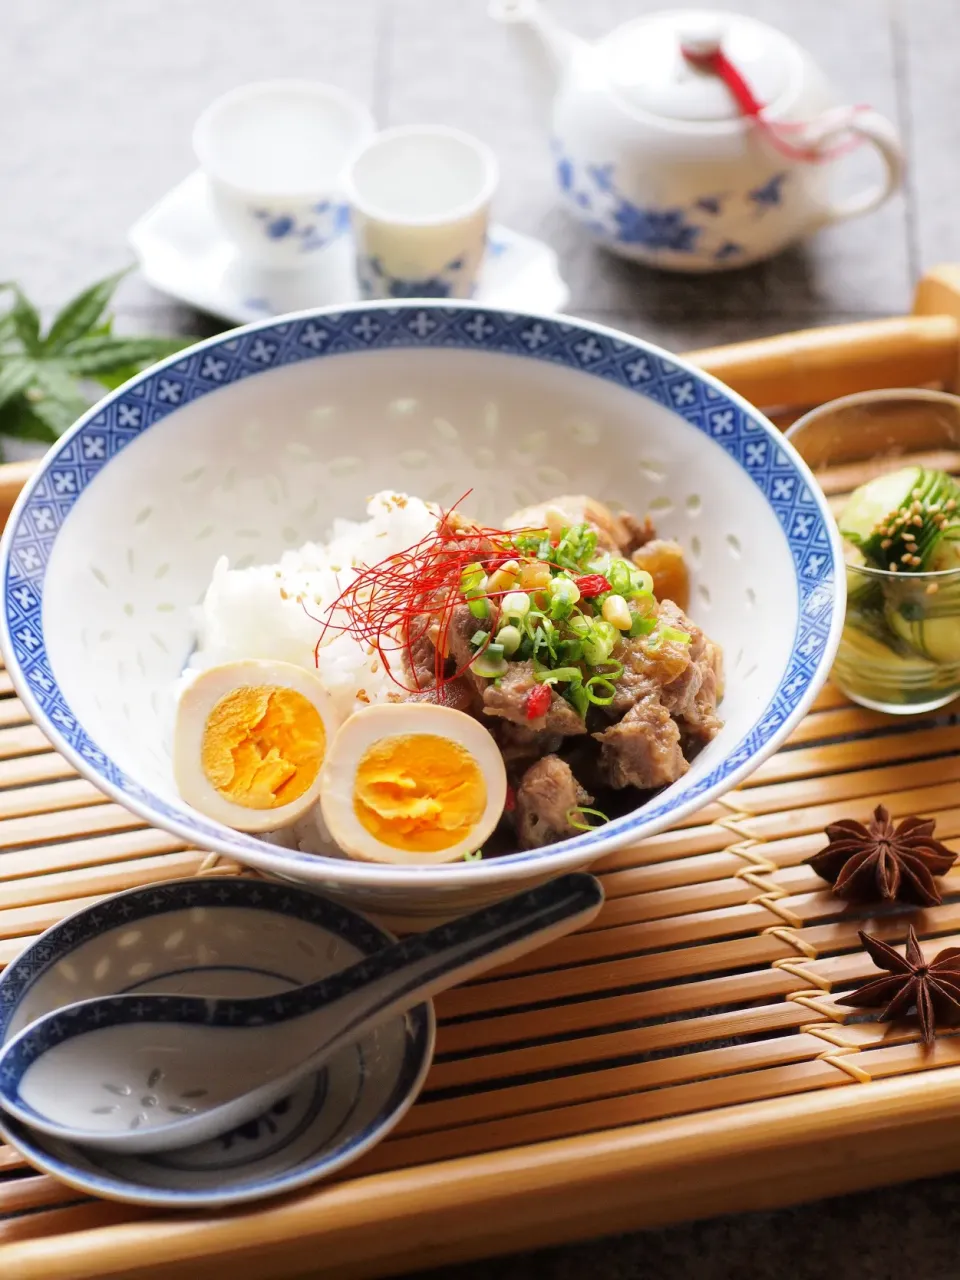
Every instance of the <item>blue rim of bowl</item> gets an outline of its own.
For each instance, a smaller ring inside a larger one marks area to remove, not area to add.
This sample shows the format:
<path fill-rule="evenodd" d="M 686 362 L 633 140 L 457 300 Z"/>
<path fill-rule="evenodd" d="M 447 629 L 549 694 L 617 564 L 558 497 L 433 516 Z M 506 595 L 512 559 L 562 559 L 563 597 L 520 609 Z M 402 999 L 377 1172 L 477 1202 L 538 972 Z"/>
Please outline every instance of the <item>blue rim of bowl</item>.
<path fill-rule="evenodd" d="M 0 568 L 4 589 L 0 643 L 12 680 L 28 711 L 77 770 L 142 818 L 183 838 L 267 871 L 295 874 L 298 867 L 329 875 L 340 886 L 447 888 L 524 878 L 540 869 L 560 872 L 663 828 L 735 786 L 779 746 L 806 712 L 827 676 L 842 632 L 845 597 L 842 546 L 827 503 L 805 463 L 765 416 L 715 378 L 650 343 L 592 323 L 468 303 L 390 302 L 308 310 L 244 326 L 196 345 L 151 367 L 94 405 L 51 450 L 18 499 L 0 542 Z M 88 736 L 66 701 L 51 668 L 43 631 L 42 592 L 45 570 L 58 533 L 81 493 L 128 443 L 182 405 L 246 377 L 292 363 L 348 353 L 404 348 L 478 350 L 556 364 L 608 380 L 674 412 L 724 450 L 763 494 L 777 518 L 796 569 L 798 622 L 790 659 L 772 698 L 743 738 L 703 777 L 685 785 L 683 780 L 628 815 L 558 844 L 503 856 L 487 862 L 426 867 L 370 864 L 283 849 L 210 821 L 183 806 L 173 805 L 136 782 Z"/>
<path fill-rule="evenodd" d="M 230 877 L 193 877 L 125 891 L 67 917 L 44 932 L 0 974 L 0 1044 L 20 1003 L 36 981 L 78 947 L 110 930 L 167 912 L 198 906 L 262 909 L 298 918 L 328 930 L 369 955 L 395 940 L 392 935 L 354 911 L 301 886 Z M 379 1143 L 401 1120 L 418 1097 L 432 1062 L 436 1027 L 432 1003 L 426 1001 L 409 1012 L 413 1032 L 407 1036 L 403 1066 L 394 1089 L 377 1116 L 346 1145 L 296 1171 L 277 1175 L 227 1192 L 221 1190 L 185 1191 L 147 1187 L 106 1172 L 96 1174 L 66 1161 L 36 1139 L 29 1127 L 0 1111 L 0 1135 L 34 1165 L 80 1191 L 153 1207 L 199 1208 L 237 1204 L 292 1191 L 328 1177 Z M 80 1148 L 91 1162 L 96 1160 L 96 1152 Z"/>

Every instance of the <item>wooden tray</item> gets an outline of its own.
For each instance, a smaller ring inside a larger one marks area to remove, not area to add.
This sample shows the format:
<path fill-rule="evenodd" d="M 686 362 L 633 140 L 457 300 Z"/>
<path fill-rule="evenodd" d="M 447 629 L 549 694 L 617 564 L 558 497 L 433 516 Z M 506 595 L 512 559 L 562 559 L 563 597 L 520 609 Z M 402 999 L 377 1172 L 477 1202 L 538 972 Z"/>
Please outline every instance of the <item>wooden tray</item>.
<path fill-rule="evenodd" d="M 336 1182 L 251 1210 L 202 1215 L 165 1215 L 84 1199 L 0 1148 L 0 1274 L 7 1280 L 230 1275 L 232 1280 L 369 1277 L 726 1211 L 773 1206 L 960 1167 L 960 1038 L 943 1037 L 926 1053 L 909 1025 L 848 1024 L 835 996 L 871 971 L 856 936 L 862 920 L 846 911 L 802 861 L 823 844 L 823 825 L 842 816 L 864 817 L 881 800 L 896 814 L 935 815 L 940 836 L 960 850 L 960 726 L 956 713 L 902 720 L 855 708 L 829 686 L 786 746 L 744 785 L 683 824 L 599 864 L 609 901 L 594 927 L 438 1000 L 438 1055 L 423 1097 L 392 1137 Z M 143 825 L 76 775 L 30 722 L 5 673 L 0 672 L 0 966 L 61 916 L 121 888 L 212 870 L 230 876 L 240 870 Z M 914 317 L 802 333 L 696 354 L 697 359 L 785 421 L 806 404 L 862 388 L 889 385 L 958 385 L 960 269 L 943 268 L 921 283 Z M 909 921 L 940 945 L 960 945 L 960 867 L 946 878 L 944 905 L 876 919 L 872 930 L 902 942 Z M 0 468 L 0 514 L 5 515 L 28 468 Z"/>

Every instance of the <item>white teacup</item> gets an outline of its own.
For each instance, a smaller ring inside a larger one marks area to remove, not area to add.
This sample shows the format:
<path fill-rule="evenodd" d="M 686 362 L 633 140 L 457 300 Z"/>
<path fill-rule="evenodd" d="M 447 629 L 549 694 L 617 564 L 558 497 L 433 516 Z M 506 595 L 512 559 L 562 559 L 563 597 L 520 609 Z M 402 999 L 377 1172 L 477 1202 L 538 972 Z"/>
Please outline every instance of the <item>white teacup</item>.
<path fill-rule="evenodd" d="M 464 132 L 442 126 L 412 126 L 389 129 L 379 134 L 355 156 L 345 177 L 356 245 L 358 285 L 364 298 L 471 297 L 485 250 L 490 206 L 499 178 L 497 160 L 489 147 Z"/>
<path fill-rule="evenodd" d="M 372 115 L 363 105 L 338 88 L 311 81 L 279 80 L 244 85 L 220 97 L 203 112 L 194 128 L 192 146 L 208 178 L 214 207 L 224 230 L 249 261 L 271 268 L 302 268 L 316 254 L 349 228 L 349 212 L 344 202 L 343 175 L 350 158 L 376 131 Z"/>

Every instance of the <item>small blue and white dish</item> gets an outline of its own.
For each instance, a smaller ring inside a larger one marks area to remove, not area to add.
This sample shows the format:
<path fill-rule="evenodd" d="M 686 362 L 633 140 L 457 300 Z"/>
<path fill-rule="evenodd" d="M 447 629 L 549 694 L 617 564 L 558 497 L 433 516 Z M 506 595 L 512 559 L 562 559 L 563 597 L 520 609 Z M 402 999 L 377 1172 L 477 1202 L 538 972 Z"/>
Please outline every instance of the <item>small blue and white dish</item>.
<path fill-rule="evenodd" d="M 38 1016 L 80 999 L 124 992 L 171 992 L 199 995 L 258 995 L 281 991 L 331 973 L 389 944 L 391 937 L 358 914 L 300 887 L 239 878 L 201 877 L 131 890 L 76 913 L 43 934 L 0 975 L 0 1042 L 5 1042 Z M 436 1023 L 431 1004 L 423 1004 L 365 1036 L 260 1117 L 212 1141 L 154 1155 L 121 1156 L 51 1139 L 0 1113 L 0 1133 L 31 1165 L 88 1194 L 158 1208 L 200 1209 L 237 1204 L 298 1189 L 334 1173 L 375 1145 L 396 1125 L 416 1099 L 431 1063 Z M 154 1105 L 149 1072 L 139 1098 L 104 1081 L 104 1106 L 129 1108 L 135 1120 L 137 1109 Z"/>

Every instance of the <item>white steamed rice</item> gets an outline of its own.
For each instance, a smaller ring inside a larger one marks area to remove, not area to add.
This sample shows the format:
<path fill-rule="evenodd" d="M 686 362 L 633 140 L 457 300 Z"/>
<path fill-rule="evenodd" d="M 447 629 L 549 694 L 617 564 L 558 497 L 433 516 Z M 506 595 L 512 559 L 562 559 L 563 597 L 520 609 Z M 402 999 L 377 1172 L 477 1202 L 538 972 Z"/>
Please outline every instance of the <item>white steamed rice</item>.
<path fill-rule="evenodd" d="M 177 687 L 177 696 L 197 672 L 228 661 L 255 658 L 282 660 L 314 670 L 314 650 L 322 629 L 317 621 L 355 577 L 354 565 L 375 563 L 410 546 L 436 528 L 437 517 L 422 500 L 385 491 L 369 499 L 366 521 L 334 520 L 330 539 L 285 552 L 278 563 L 231 570 L 226 556 L 217 561 L 210 585 L 196 613 L 197 646 Z M 364 702 L 381 702 L 401 692 L 383 668 L 377 654 L 345 634 L 330 629 L 316 656 L 316 669 L 343 719 Z"/>

